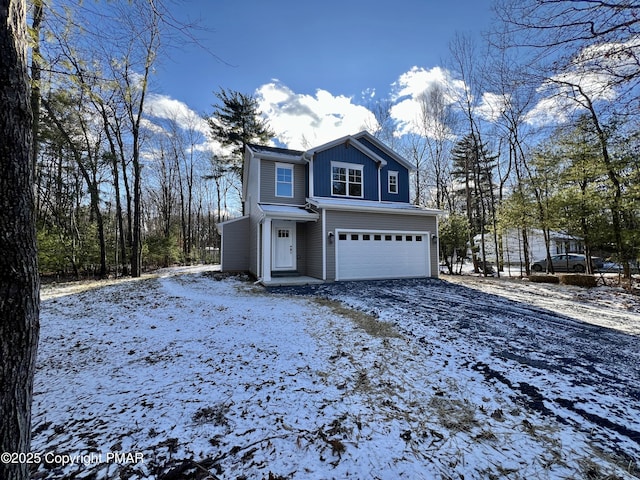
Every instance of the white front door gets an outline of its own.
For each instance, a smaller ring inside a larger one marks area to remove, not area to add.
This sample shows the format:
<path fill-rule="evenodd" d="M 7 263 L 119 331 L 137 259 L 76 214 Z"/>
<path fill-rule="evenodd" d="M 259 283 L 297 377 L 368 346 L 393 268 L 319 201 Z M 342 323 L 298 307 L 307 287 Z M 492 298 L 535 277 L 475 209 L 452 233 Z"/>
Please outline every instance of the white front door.
<path fill-rule="evenodd" d="M 295 222 L 278 222 L 274 221 L 272 225 L 272 270 L 295 270 L 296 266 L 295 231 L 296 233 Z"/>

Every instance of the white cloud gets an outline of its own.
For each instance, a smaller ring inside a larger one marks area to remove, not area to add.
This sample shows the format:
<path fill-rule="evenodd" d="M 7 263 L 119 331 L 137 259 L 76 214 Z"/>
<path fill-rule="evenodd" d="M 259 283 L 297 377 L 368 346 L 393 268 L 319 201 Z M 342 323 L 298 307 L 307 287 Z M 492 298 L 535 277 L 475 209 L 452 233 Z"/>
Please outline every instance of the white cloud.
<path fill-rule="evenodd" d="M 340 137 L 356 133 L 368 128 L 375 128 L 377 123 L 373 114 L 366 107 L 354 104 L 351 98 L 341 95 L 335 96 L 325 90 L 317 90 L 315 96 L 296 93 L 275 79 L 270 83 L 263 85 L 257 89 L 256 94 L 260 110 L 267 118 L 271 127 L 276 133 L 276 139 L 283 144 L 292 149 L 305 149 L 325 143 Z"/>
<path fill-rule="evenodd" d="M 635 36 L 626 42 L 591 45 L 581 51 L 575 57 L 566 71 L 553 77 L 538 88 L 538 92 L 545 96 L 526 116 L 526 122 L 536 126 L 560 124 L 566 122 L 575 111 L 584 109 L 584 94 L 593 102 L 603 101 L 608 102 L 616 100 L 619 94 L 616 87 L 625 75 L 632 75 L 638 72 L 637 58 L 640 54 L 640 36 Z"/>
<path fill-rule="evenodd" d="M 145 127 L 156 133 L 163 133 L 167 135 L 171 135 L 170 129 L 163 125 L 164 121 L 171 122 L 175 122 L 176 126 L 184 131 L 192 131 L 195 135 L 201 138 L 195 138 L 197 143 L 193 146 L 195 151 L 206 152 L 214 152 L 220 155 L 227 153 L 220 143 L 211 139 L 210 128 L 206 119 L 194 111 L 186 104 L 180 101 L 165 95 L 150 93 L 145 104 L 145 113 L 150 118 L 145 121 Z"/>
<path fill-rule="evenodd" d="M 184 103 L 165 95 L 150 93 L 145 104 L 145 113 L 151 117 L 175 121 L 182 129 L 193 129 L 205 135 L 209 133 L 209 127 L 205 119 L 200 115 L 192 110 Z"/>
<path fill-rule="evenodd" d="M 489 92 L 485 92 L 482 96 L 480 104 L 475 110 L 477 114 L 487 121 L 492 122 L 497 121 L 508 105 L 510 101 L 510 97 L 501 94 L 497 94 Z"/>
<path fill-rule="evenodd" d="M 435 67 L 428 70 L 421 67 L 414 66 L 407 72 L 401 75 L 397 81 L 392 84 L 393 90 L 392 99 L 395 103 L 391 109 L 391 117 L 398 122 L 398 134 L 416 133 L 422 135 L 421 121 L 422 113 L 421 98 L 427 90 L 434 86 L 440 86 L 443 92 L 445 104 L 455 104 L 466 89 L 463 81 L 455 80 L 447 70 L 440 67 Z"/>
<path fill-rule="evenodd" d="M 570 116 L 575 110 L 577 106 L 574 102 L 565 97 L 547 97 L 540 100 L 524 117 L 525 123 L 537 127 L 562 124 L 568 121 Z"/>
<path fill-rule="evenodd" d="M 600 72 L 605 72 L 613 79 L 638 74 L 638 56 L 640 56 L 640 35 L 633 35 L 625 42 L 612 42 L 592 45 L 585 48 L 573 59 L 572 66 L 578 70 L 596 70 Z"/>
<path fill-rule="evenodd" d="M 538 91 L 544 97 L 525 115 L 525 121 L 534 126 L 558 125 L 567 122 L 576 111 L 585 110 L 585 94 L 591 102 L 604 101 L 612 101 L 616 99 L 617 93 L 607 74 L 600 72 L 582 72 L 572 71 L 557 75 L 539 87 Z"/>
<path fill-rule="evenodd" d="M 146 130 L 154 134 L 161 135 L 169 134 L 168 133 L 163 127 L 153 122 L 146 118 L 142 118 L 141 121 L 141 127 Z"/>

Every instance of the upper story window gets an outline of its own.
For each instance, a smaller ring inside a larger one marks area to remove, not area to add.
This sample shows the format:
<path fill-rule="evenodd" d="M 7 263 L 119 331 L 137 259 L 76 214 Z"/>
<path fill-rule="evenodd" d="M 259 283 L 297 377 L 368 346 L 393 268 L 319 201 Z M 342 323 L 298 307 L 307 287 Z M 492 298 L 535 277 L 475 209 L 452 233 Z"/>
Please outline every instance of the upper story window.
<path fill-rule="evenodd" d="M 397 194 L 398 192 L 398 172 L 396 171 L 389 171 L 388 174 L 388 192 L 391 194 Z"/>
<path fill-rule="evenodd" d="M 293 198 L 293 165 L 280 164 L 276 164 L 276 187 L 275 191 L 277 197 L 284 197 Z"/>
<path fill-rule="evenodd" d="M 350 164 L 338 163 L 333 162 L 332 165 L 332 195 L 340 196 L 363 198 L 363 166 Z"/>

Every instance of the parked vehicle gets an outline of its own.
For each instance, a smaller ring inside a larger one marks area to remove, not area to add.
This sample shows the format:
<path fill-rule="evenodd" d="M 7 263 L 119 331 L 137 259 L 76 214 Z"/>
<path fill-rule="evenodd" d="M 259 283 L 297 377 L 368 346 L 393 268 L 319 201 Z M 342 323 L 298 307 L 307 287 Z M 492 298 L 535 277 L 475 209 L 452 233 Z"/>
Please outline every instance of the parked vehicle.
<path fill-rule="evenodd" d="M 574 254 L 570 253 L 566 254 L 555 255 L 551 257 L 554 272 L 569 272 L 582 273 L 587 270 L 586 263 L 586 257 L 582 254 Z M 547 258 L 533 262 L 531 268 L 534 272 L 539 272 L 547 270 Z M 603 259 L 599 257 L 591 257 L 592 270 L 597 270 L 603 268 L 604 264 Z"/>
<path fill-rule="evenodd" d="M 622 273 L 624 269 L 623 265 L 615 262 L 609 261 L 605 261 L 603 267 L 598 269 L 600 272 L 609 273 Z M 631 261 L 629 264 L 630 274 L 636 274 L 640 273 L 640 270 L 638 262 Z"/>
<path fill-rule="evenodd" d="M 608 261 L 603 263 L 603 267 L 599 269 L 601 272 L 612 273 L 621 273 L 623 270 L 623 266 L 617 263 Z"/>

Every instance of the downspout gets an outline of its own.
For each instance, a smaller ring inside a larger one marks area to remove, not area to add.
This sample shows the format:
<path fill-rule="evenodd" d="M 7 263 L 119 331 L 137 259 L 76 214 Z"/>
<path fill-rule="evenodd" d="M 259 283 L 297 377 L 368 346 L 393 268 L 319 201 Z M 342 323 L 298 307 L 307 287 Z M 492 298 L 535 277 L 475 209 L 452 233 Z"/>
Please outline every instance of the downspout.
<path fill-rule="evenodd" d="M 381 194 L 382 190 L 381 183 L 381 164 L 378 164 L 377 172 L 377 176 L 378 196 L 378 201 L 380 204 L 381 200 Z"/>
<path fill-rule="evenodd" d="M 271 264 L 272 236 L 272 223 L 271 218 L 267 217 L 262 220 L 263 229 L 262 248 L 263 252 L 262 259 L 262 280 L 267 282 L 271 281 L 271 270 L 272 266 Z"/>
<path fill-rule="evenodd" d="M 308 196 L 313 199 L 314 195 L 314 185 L 313 160 L 314 156 L 306 152 L 302 156 L 304 160 L 308 162 L 308 176 L 307 176 L 309 184 L 308 185 Z"/>
<path fill-rule="evenodd" d="M 257 247 L 257 260 L 258 278 L 256 284 L 262 282 L 263 278 L 262 250 L 262 238 L 260 237 L 264 235 L 263 223 L 265 216 L 264 212 L 258 221 L 259 229 L 258 233 L 256 237 Z"/>
<path fill-rule="evenodd" d="M 327 247 L 326 243 L 327 239 L 326 224 L 326 209 L 322 209 L 322 269 L 323 270 L 322 277 L 323 281 L 327 282 Z M 338 240 L 335 238 L 334 242 Z"/>

